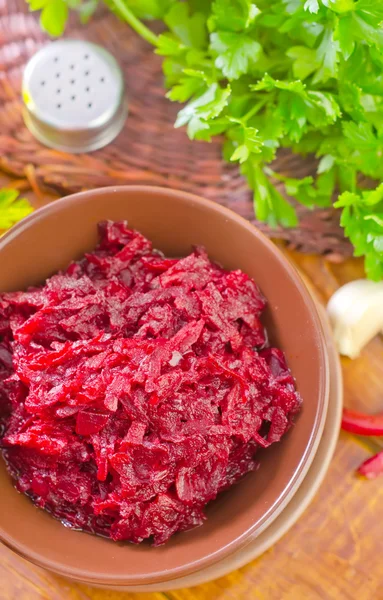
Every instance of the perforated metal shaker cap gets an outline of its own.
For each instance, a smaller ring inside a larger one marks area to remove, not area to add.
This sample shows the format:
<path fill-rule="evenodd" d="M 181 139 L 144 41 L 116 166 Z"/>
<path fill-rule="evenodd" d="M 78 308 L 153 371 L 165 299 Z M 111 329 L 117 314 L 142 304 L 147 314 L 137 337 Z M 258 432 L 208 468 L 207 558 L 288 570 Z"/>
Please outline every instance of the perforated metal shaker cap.
<path fill-rule="evenodd" d="M 109 52 L 97 45 L 79 40 L 62 40 L 50 44 L 44 47 L 33 56 L 25 68 L 23 80 L 24 119 L 27 127 L 36 138 L 47 146 L 73 153 L 88 152 L 105 146 L 115 138 L 123 127 L 127 113 L 127 104 L 125 97 L 123 75 L 117 62 Z"/>

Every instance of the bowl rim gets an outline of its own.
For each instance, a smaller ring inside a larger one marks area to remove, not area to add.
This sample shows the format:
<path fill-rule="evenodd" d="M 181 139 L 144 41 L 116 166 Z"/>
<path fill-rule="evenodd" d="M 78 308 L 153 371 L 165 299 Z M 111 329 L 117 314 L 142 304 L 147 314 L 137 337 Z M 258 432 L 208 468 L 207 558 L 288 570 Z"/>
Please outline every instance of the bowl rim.
<path fill-rule="evenodd" d="M 12 240 L 47 215 L 58 213 L 70 206 L 99 195 L 119 193 L 148 193 L 172 197 L 186 203 L 192 202 L 196 206 L 217 212 L 246 229 L 262 243 L 289 275 L 292 282 L 309 307 L 313 322 L 322 366 L 319 381 L 318 401 L 315 419 L 307 446 L 288 483 L 268 510 L 252 526 L 216 551 L 184 565 L 163 571 L 153 572 L 149 575 L 128 576 L 123 574 L 119 575 L 111 575 L 107 573 L 95 573 L 85 569 L 63 566 L 60 561 L 52 560 L 42 553 L 37 552 L 14 539 L 0 526 L 0 542 L 22 557 L 39 566 L 76 581 L 91 584 L 108 585 L 141 585 L 145 583 L 159 583 L 172 580 L 193 573 L 220 561 L 248 544 L 271 524 L 287 505 L 305 477 L 318 448 L 326 418 L 329 395 L 329 361 L 326 349 L 324 329 L 315 303 L 296 268 L 271 240 L 266 237 L 257 227 L 235 212 L 213 201 L 185 191 L 166 187 L 145 185 L 123 185 L 91 189 L 63 197 L 39 208 L 23 219 L 4 234 L 0 240 L 0 251 Z"/>

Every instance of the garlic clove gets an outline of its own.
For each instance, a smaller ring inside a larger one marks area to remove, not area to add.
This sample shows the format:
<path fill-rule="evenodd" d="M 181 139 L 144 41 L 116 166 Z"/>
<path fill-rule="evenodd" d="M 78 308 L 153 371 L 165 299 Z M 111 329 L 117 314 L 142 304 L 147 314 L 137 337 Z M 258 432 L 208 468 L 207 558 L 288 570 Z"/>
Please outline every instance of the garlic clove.
<path fill-rule="evenodd" d="M 376 335 L 383 332 L 383 282 L 375 282 L 367 280 L 357 280 L 344 285 L 334 293 L 327 306 L 327 310 L 333 330 L 336 343 L 340 354 L 353 358 L 357 357 L 364 346 Z"/>

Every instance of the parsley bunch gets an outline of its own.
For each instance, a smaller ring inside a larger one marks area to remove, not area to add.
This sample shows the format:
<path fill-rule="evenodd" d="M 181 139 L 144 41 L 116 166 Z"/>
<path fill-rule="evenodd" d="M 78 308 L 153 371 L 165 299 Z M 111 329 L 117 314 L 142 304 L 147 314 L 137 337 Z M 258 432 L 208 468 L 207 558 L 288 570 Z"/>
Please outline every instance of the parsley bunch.
<path fill-rule="evenodd" d="M 272 225 L 295 226 L 298 218 L 293 206 L 279 193 L 270 180 L 270 176 L 283 181 L 287 195 L 310 208 L 330 206 L 339 194 L 334 206 L 342 210 L 341 222 L 355 249 L 355 256 L 364 255 L 368 277 L 376 280 L 383 279 L 383 188 L 379 183 L 383 176 L 383 0 L 255 0 L 134 0 L 105 0 L 107 5 L 155 47 L 156 53 L 162 56 L 168 99 L 186 104 L 179 112 L 175 127 L 186 126 L 189 138 L 209 141 L 214 135 L 225 134 L 224 155 L 227 160 L 238 163 L 254 194 L 254 207 L 257 218 Z M 88 17 L 95 4 L 94 0 L 28 0 L 32 9 L 42 8 L 42 25 L 52 35 L 60 34 L 64 28 L 67 9 L 71 7 Z M 304 155 L 313 153 L 318 159 L 317 176 L 298 179 L 281 176 L 268 167 L 282 146 Z M 157 37 L 140 19 L 162 19 L 167 30 Z M 361 182 L 369 180 L 368 190 Z M 378 180 L 373 190 L 371 179 Z"/>

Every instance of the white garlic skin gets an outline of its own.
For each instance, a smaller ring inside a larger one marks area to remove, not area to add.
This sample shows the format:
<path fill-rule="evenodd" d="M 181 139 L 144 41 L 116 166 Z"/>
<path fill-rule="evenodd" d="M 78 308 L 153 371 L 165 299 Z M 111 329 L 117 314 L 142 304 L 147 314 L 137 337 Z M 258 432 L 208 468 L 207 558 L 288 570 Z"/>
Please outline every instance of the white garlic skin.
<path fill-rule="evenodd" d="M 327 311 L 329 316 L 338 350 L 340 354 L 353 358 L 358 357 L 362 349 L 376 334 L 383 333 L 383 282 L 375 282 L 367 280 L 356 280 L 343 286 L 334 293 L 327 306 Z"/>

